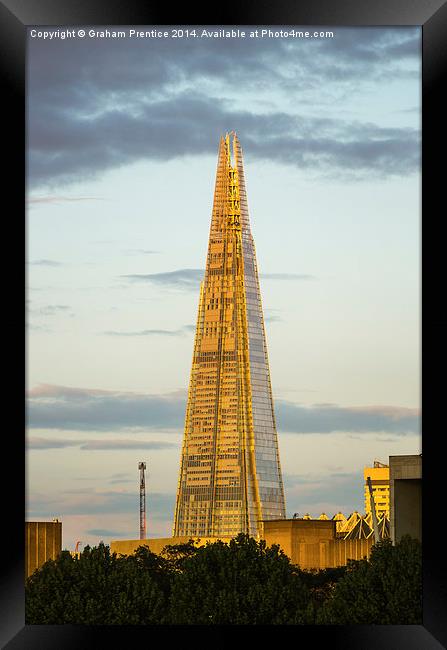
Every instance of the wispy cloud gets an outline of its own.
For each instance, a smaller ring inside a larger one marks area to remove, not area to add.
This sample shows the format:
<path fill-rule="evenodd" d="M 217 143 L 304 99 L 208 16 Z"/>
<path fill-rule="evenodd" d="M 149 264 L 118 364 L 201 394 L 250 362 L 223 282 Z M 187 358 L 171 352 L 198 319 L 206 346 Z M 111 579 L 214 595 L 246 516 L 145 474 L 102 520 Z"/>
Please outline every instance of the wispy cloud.
<path fill-rule="evenodd" d="M 92 535 L 102 537 L 118 537 L 122 536 L 122 531 L 118 531 L 114 530 L 98 528 L 92 528 L 94 529 L 89 529 L 86 531 L 88 535 Z"/>
<path fill-rule="evenodd" d="M 85 442 L 79 447 L 83 450 L 112 450 L 135 449 L 144 449 L 159 450 L 173 448 L 177 448 L 176 443 L 164 442 L 155 442 L 139 440 L 95 440 L 91 441 Z"/>
<path fill-rule="evenodd" d="M 269 314 L 264 317 L 264 321 L 267 323 L 277 322 L 281 322 L 283 320 L 277 315 L 273 314 Z"/>
<path fill-rule="evenodd" d="M 35 314 L 46 316 L 53 316 L 57 314 L 67 312 L 71 307 L 67 305 L 47 305 L 37 308 L 32 308 L 31 311 Z"/>
<path fill-rule="evenodd" d="M 151 395 L 66 387 L 62 386 L 41 385 L 29 392 L 28 422 L 30 427 L 52 429 L 104 431 L 116 431 L 128 429 L 182 429 L 185 410 L 185 398 L 180 399 L 177 393 L 170 395 Z"/>
<path fill-rule="evenodd" d="M 204 277 L 205 269 L 179 269 L 177 270 L 153 274 L 140 274 L 122 275 L 121 277 L 133 282 L 148 282 L 157 285 L 167 287 L 191 290 L 195 290 Z M 260 278 L 268 280 L 296 280 L 300 281 L 315 280 L 315 276 L 309 274 L 287 273 L 263 273 Z"/>
<path fill-rule="evenodd" d="M 101 334 L 109 336 L 127 337 L 142 336 L 163 336 L 172 337 L 185 336 L 194 326 L 187 325 L 182 328 L 177 330 L 155 329 L 142 330 L 138 331 L 106 331 Z"/>
<path fill-rule="evenodd" d="M 43 204 L 55 203 L 57 204 L 67 202 L 92 201 L 99 200 L 106 200 L 102 197 L 88 197 L 50 196 L 43 196 L 39 197 L 31 197 L 27 198 L 27 204 L 34 204 L 45 203 Z"/>
<path fill-rule="evenodd" d="M 282 400 L 277 400 L 277 423 L 280 430 L 297 433 L 312 433 L 351 432 L 361 433 L 374 432 L 386 432 L 398 434 L 413 433 L 419 433 L 420 427 L 420 414 L 419 409 L 389 406 L 341 407 L 335 404 L 318 404 L 311 406 L 305 406 Z"/>
<path fill-rule="evenodd" d="M 28 449 L 37 450 L 62 449 L 69 447 L 78 447 L 82 450 L 112 450 L 135 449 L 142 449 L 161 450 L 176 447 L 175 443 L 160 441 L 130 440 L 116 440 L 111 439 L 101 440 L 85 440 L 53 438 L 29 437 L 26 445 Z M 122 482 L 121 478 L 118 482 Z"/>
<path fill-rule="evenodd" d="M 62 490 L 58 493 L 48 494 L 35 492 L 30 495 L 27 505 L 27 517 L 54 517 L 56 512 L 61 517 L 68 515 L 80 515 L 89 514 L 106 515 L 110 513 L 120 514 L 129 513 L 135 513 L 138 494 L 138 483 L 135 481 L 135 489 L 125 490 L 121 489 L 97 490 L 90 488 L 83 488 L 76 490 Z M 151 518 L 160 519 L 172 518 L 175 501 L 175 494 L 152 492 L 150 497 L 151 501 Z"/>
<path fill-rule="evenodd" d="M 28 419 L 30 428 L 51 429 L 113 431 L 138 429 L 182 431 L 186 404 L 186 394 L 150 395 L 48 385 L 44 384 L 31 390 L 29 394 Z M 334 404 L 320 404 L 306 406 L 283 400 L 275 400 L 275 408 L 277 424 L 280 431 L 292 433 L 328 433 L 340 431 L 350 433 L 386 432 L 393 434 L 420 433 L 420 413 L 418 409 L 390 406 L 343 407 Z"/>
<path fill-rule="evenodd" d="M 58 261 L 47 259 L 41 259 L 35 261 L 29 262 L 30 265 L 43 266 L 54 267 L 58 267 L 63 266 L 63 263 L 62 263 Z"/>
<path fill-rule="evenodd" d="M 27 321 L 26 326 L 28 330 L 41 332 L 50 333 L 54 331 L 50 328 L 46 326 L 42 325 L 30 324 Z"/>
<path fill-rule="evenodd" d="M 269 280 L 315 280 L 316 278 L 315 276 L 307 274 L 283 273 L 261 273 L 261 278 Z"/>
<path fill-rule="evenodd" d="M 161 252 L 157 250 L 136 249 L 127 249 L 123 252 L 128 255 L 149 255 L 158 254 Z"/>
<path fill-rule="evenodd" d="M 300 475 L 283 475 L 283 479 L 287 498 L 287 505 L 291 515 L 296 512 L 301 517 L 307 513 L 316 518 L 323 512 L 330 518 L 340 511 L 349 516 L 354 510 L 363 511 L 363 476 L 361 471 L 356 473 L 333 473 L 310 475 L 306 476 Z"/>
<path fill-rule="evenodd" d="M 203 279 L 204 273 L 204 269 L 179 269 L 174 271 L 151 274 L 141 274 L 125 275 L 119 276 L 134 282 L 148 282 L 160 286 L 192 290 L 196 289 L 201 280 Z"/>

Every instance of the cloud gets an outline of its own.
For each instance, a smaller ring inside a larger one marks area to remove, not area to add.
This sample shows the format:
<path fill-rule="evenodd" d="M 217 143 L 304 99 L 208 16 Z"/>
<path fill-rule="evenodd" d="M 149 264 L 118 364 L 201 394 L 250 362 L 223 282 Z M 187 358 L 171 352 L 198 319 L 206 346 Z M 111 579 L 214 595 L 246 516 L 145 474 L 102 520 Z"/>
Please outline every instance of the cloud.
<path fill-rule="evenodd" d="M 419 161 L 418 133 L 410 128 L 390 129 L 345 119 L 346 99 L 364 89 L 377 92 L 381 84 L 412 77 L 416 80 L 419 70 L 421 38 L 419 28 L 337 28 L 335 38 L 307 40 L 257 39 L 224 40 L 187 39 L 151 41 L 124 39 L 112 42 L 68 40 L 48 42 L 30 39 L 28 86 L 29 177 L 31 185 L 78 181 L 141 160 L 162 161 L 193 155 L 216 154 L 217 134 L 232 129 L 238 130 L 247 155 L 252 158 L 296 166 L 318 173 L 328 168 L 340 173 L 352 171 L 359 177 L 401 175 L 417 170 Z M 334 119 L 326 120 L 316 117 L 320 105 L 340 107 Z M 311 116 L 297 113 L 297 107 L 313 106 Z M 264 108 L 267 97 L 270 104 L 269 112 Z"/>
<path fill-rule="evenodd" d="M 138 513 L 138 477 L 135 481 L 135 490 L 97 490 L 90 488 L 83 488 L 76 490 L 61 490 L 50 495 L 45 493 L 31 493 L 27 503 L 27 518 L 36 517 L 51 517 L 58 516 L 62 519 L 68 515 L 80 515 L 95 514 L 99 515 L 133 513 Z M 172 518 L 175 504 L 175 494 L 151 492 L 148 499 L 148 505 L 150 509 L 150 517 L 158 520 Z"/>
<path fill-rule="evenodd" d="M 271 308 L 266 308 L 264 311 L 264 320 L 266 323 L 271 322 L 281 322 L 283 319 L 277 314 L 283 310 Z"/>
<path fill-rule="evenodd" d="M 50 333 L 54 331 L 46 326 L 38 325 L 37 325 L 26 323 L 26 328 L 30 330 L 37 331 L 45 332 L 46 333 Z"/>
<path fill-rule="evenodd" d="M 122 536 L 122 531 L 118 531 L 106 529 L 98 528 L 100 529 L 93 528 L 95 529 L 89 529 L 85 532 L 89 535 L 97 536 L 102 537 L 118 537 Z"/>
<path fill-rule="evenodd" d="M 282 273 L 261 273 L 261 278 L 269 280 L 315 280 L 316 278 L 315 276 L 306 274 Z"/>
<path fill-rule="evenodd" d="M 296 511 L 301 517 L 308 512 L 316 518 L 323 512 L 330 518 L 340 511 L 347 516 L 355 510 L 363 511 L 363 475 L 361 471 L 356 473 L 345 473 L 303 476 L 304 475 L 283 475 L 287 506 L 291 516 Z"/>
<path fill-rule="evenodd" d="M 174 393 L 166 395 L 150 395 L 93 389 L 74 388 L 44 384 L 31 389 L 28 396 L 28 424 L 29 428 L 71 430 L 118 431 L 137 429 L 156 430 L 183 430 L 186 404 L 186 393 Z M 390 406 L 343 407 L 333 404 L 320 404 L 306 406 L 283 400 L 275 400 L 275 411 L 278 431 L 292 433 L 330 433 L 339 431 L 349 433 L 387 432 L 393 434 L 420 433 L 420 415 L 418 409 Z"/>
<path fill-rule="evenodd" d="M 80 442 L 75 440 L 65 439 L 50 439 L 35 437 L 29 437 L 26 441 L 26 445 L 27 449 L 39 450 L 43 450 L 63 448 L 75 446 L 79 446 Z"/>
<path fill-rule="evenodd" d="M 249 158 L 273 162 L 318 172 L 331 171 L 341 173 L 347 172 L 360 177 L 368 174 L 377 177 L 401 175 L 418 171 L 420 158 L 419 135 L 416 129 L 383 127 L 370 123 L 333 118 L 320 118 L 289 114 L 277 111 L 266 114 L 258 114 L 243 110 L 226 109 L 221 99 L 186 93 L 181 96 L 141 105 L 137 115 L 125 110 L 111 109 L 88 119 L 80 115 L 72 114 L 68 123 L 65 113 L 54 116 L 50 126 L 51 111 L 46 110 L 41 117 L 41 124 L 31 130 L 29 142 L 30 149 L 29 160 L 37 180 L 44 181 L 49 178 L 70 181 L 86 179 L 106 170 L 144 160 L 167 161 L 187 155 L 216 155 L 218 135 L 232 128 L 241 134 L 242 145 Z M 48 143 L 55 128 L 60 133 L 72 133 L 72 138 L 59 137 L 60 156 L 56 156 Z M 37 130 L 42 134 L 38 138 L 32 136 Z"/>
<path fill-rule="evenodd" d="M 195 290 L 204 277 L 205 269 L 179 269 L 174 271 L 152 274 L 141 274 L 125 275 L 119 276 L 134 282 L 149 282 L 161 286 L 173 288 L 178 288 L 190 290 Z M 263 273 L 260 278 L 271 280 L 315 280 L 315 276 L 307 274 L 283 273 Z"/>
<path fill-rule="evenodd" d="M 67 305 L 48 305 L 38 308 L 33 308 L 31 311 L 36 314 L 40 315 L 51 316 L 55 315 L 59 313 L 68 311 L 71 308 Z"/>
<path fill-rule="evenodd" d="M 138 254 L 147 255 L 158 254 L 161 252 L 156 250 L 135 249 L 128 249 L 123 252 L 126 254 L 136 255 Z"/>
<path fill-rule="evenodd" d="M 265 316 L 264 320 L 266 323 L 275 322 L 281 322 L 282 320 L 280 317 L 274 314 L 270 315 Z"/>
<path fill-rule="evenodd" d="M 43 203 L 45 204 L 69 202 L 104 200 L 102 197 L 78 197 L 56 196 L 43 196 L 41 197 L 33 197 L 27 198 L 27 203 L 32 205 L 37 204 Z"/>
<path fill-rule="evenodd" d="M 87 440 L 52 438 L 28 437 L 26 445 L 28 449 L 37 450 L 41 450 L 56 449 L 70 447 L 78 447 L 82 450 L 112 450 L 135 449 L 147 449 L 156 450 L 167 449 L 177 447 L 175 443 L 160 441 L 128 440 L 116 440 L 111 439 L 101 440 Z"/>
<path fill-rule="evenodd" d="M 373 432 L 386 432 L 398 434 L 415 433 L 420 433 L 420 415 L 418 409 L 388 406 L 342 407 L 332 404 L 319 404 L 312 406 L 305 406 L 282 400 L 276 400 L 276 417 L 278 428 L 282 431 L 293 433 L 330 433 L 339 431 L 360 433 Z"/>
<path fill-rule="evenodd" d="M 159 450 L 163 449 L 176 448 L 179 446 L 174 443 L 166 442 L 155 442 L 138 440 L 94 440 L 83 443 L 80 448 L 83 450 L 111 450 L 134 449 L 144 449 Z"/>
<path fill-rule="evenodd" d="M 47 385 L 43 384 L 29 392 L 28 427 L 33 428 L 76 430 L 116 431 L 128 429 L 166 430 L 183 428 L 186 398 L 179 399 L 178 395 L 149 395 L 89 389 L 84 389 Z"/>
<path fill-rule="evenodd" d="M 42 260 L 38 260 L 30 262 L 28 263 L 31 265 L 45 266 L 52 267 L 58 267 L 63 266 L 63 263 L 54 260 L 44 259 L 40 259 Z"/>
<path fill-rule="evenodd" d="M 125 275 L 119 276 L 134 282 L 148 282 L 160 286 L 185 289 L 189 290 L 197 288 L 204 276 L 204 269 L 180 269 L 174 271 L 152 274 L 143 274 Z"/>
<path fill-rule="evenodd" d="M 177 330 L 153 329 L 130 332 L 116 331 L 106 331 L 101 334 L 112 336 L 123 336 L 127 337 L 138 336 L 165 336 L 170 337 L 185 336 L 187 332 L 191 331 L 191 328 L 195 329 L 194 326 L 187 325 L 182 328 Z"/>

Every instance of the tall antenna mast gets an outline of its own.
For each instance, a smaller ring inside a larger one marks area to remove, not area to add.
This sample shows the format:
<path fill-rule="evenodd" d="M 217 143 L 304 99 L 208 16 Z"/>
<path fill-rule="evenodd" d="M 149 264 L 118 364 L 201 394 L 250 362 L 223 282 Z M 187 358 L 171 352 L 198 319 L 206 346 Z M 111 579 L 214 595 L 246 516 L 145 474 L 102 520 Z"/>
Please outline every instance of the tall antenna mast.
<path fill-rule="evenodd" d="M 140 471 L 140 540 L 146 539 L 146 503 L 145 482 L 145 478 L 146 462 L 139 462 L 138 467 Z"/>

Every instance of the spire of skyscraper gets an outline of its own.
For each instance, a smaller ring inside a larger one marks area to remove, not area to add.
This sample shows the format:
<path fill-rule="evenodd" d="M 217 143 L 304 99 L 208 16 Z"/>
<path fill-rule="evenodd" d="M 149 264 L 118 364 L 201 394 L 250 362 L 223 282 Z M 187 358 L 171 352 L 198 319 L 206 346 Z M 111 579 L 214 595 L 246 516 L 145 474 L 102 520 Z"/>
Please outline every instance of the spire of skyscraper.
<path fill-rule="evenodd" d="M 242 532 L 255 536 L 261 534 L 261 520 L 285 518 L 285 505 L 260 292 L 254 244 L 250 229 L 241 147 L 235 133 L 231 132 L 220 140 L 211 226 L 205 274 L 201 287 L 188 398 L 173 532 L 174 536 L 230 537 Z"/>

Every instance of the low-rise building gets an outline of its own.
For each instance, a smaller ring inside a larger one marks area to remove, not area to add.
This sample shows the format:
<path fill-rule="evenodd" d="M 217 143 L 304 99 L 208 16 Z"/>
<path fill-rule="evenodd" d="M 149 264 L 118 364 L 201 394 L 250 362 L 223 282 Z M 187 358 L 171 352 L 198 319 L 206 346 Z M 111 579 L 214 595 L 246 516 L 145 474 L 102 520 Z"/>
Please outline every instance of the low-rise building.
<path fill-rule="evenodd" d="M 47 560 L 51 559 L 55 560 L 61 552 L 62 546 L 62 523 L 57 518 L 50 522 L 44 521 L 25 522 L 25 578 L 28 578 L 34 571 L 42 566 Z"/>
<path fill-rule="evenodd" d="M 313 519 L 309 518 L 271 520 L 262 522 L 263 532 L 260 537 L 265 540 L 268 547 L 276 543 L 290 559 L 292 563 L 298 565 L 303 569 L 321 569 L 346 565 L 349 559 L 361 559 L 369 556 L 373 541 L 373 537 L 357 539 L 339 539 L 336 535 L 336 520 Z M 172 537 L 168 538 L 138 540 L 115 540 L 111 542 L 111 552 L 127 555 L 132 554 L 140 546 L 147 545 L 151 551 L 157 554 L 161 554 L 165 546 L 187 543 L 190 537 Z M 193 537 L 194 541 L 200 546 L 215 542 L 218 538 L 201 538 Z M 231 538 L 221 538 L 227 544 Z"/>

